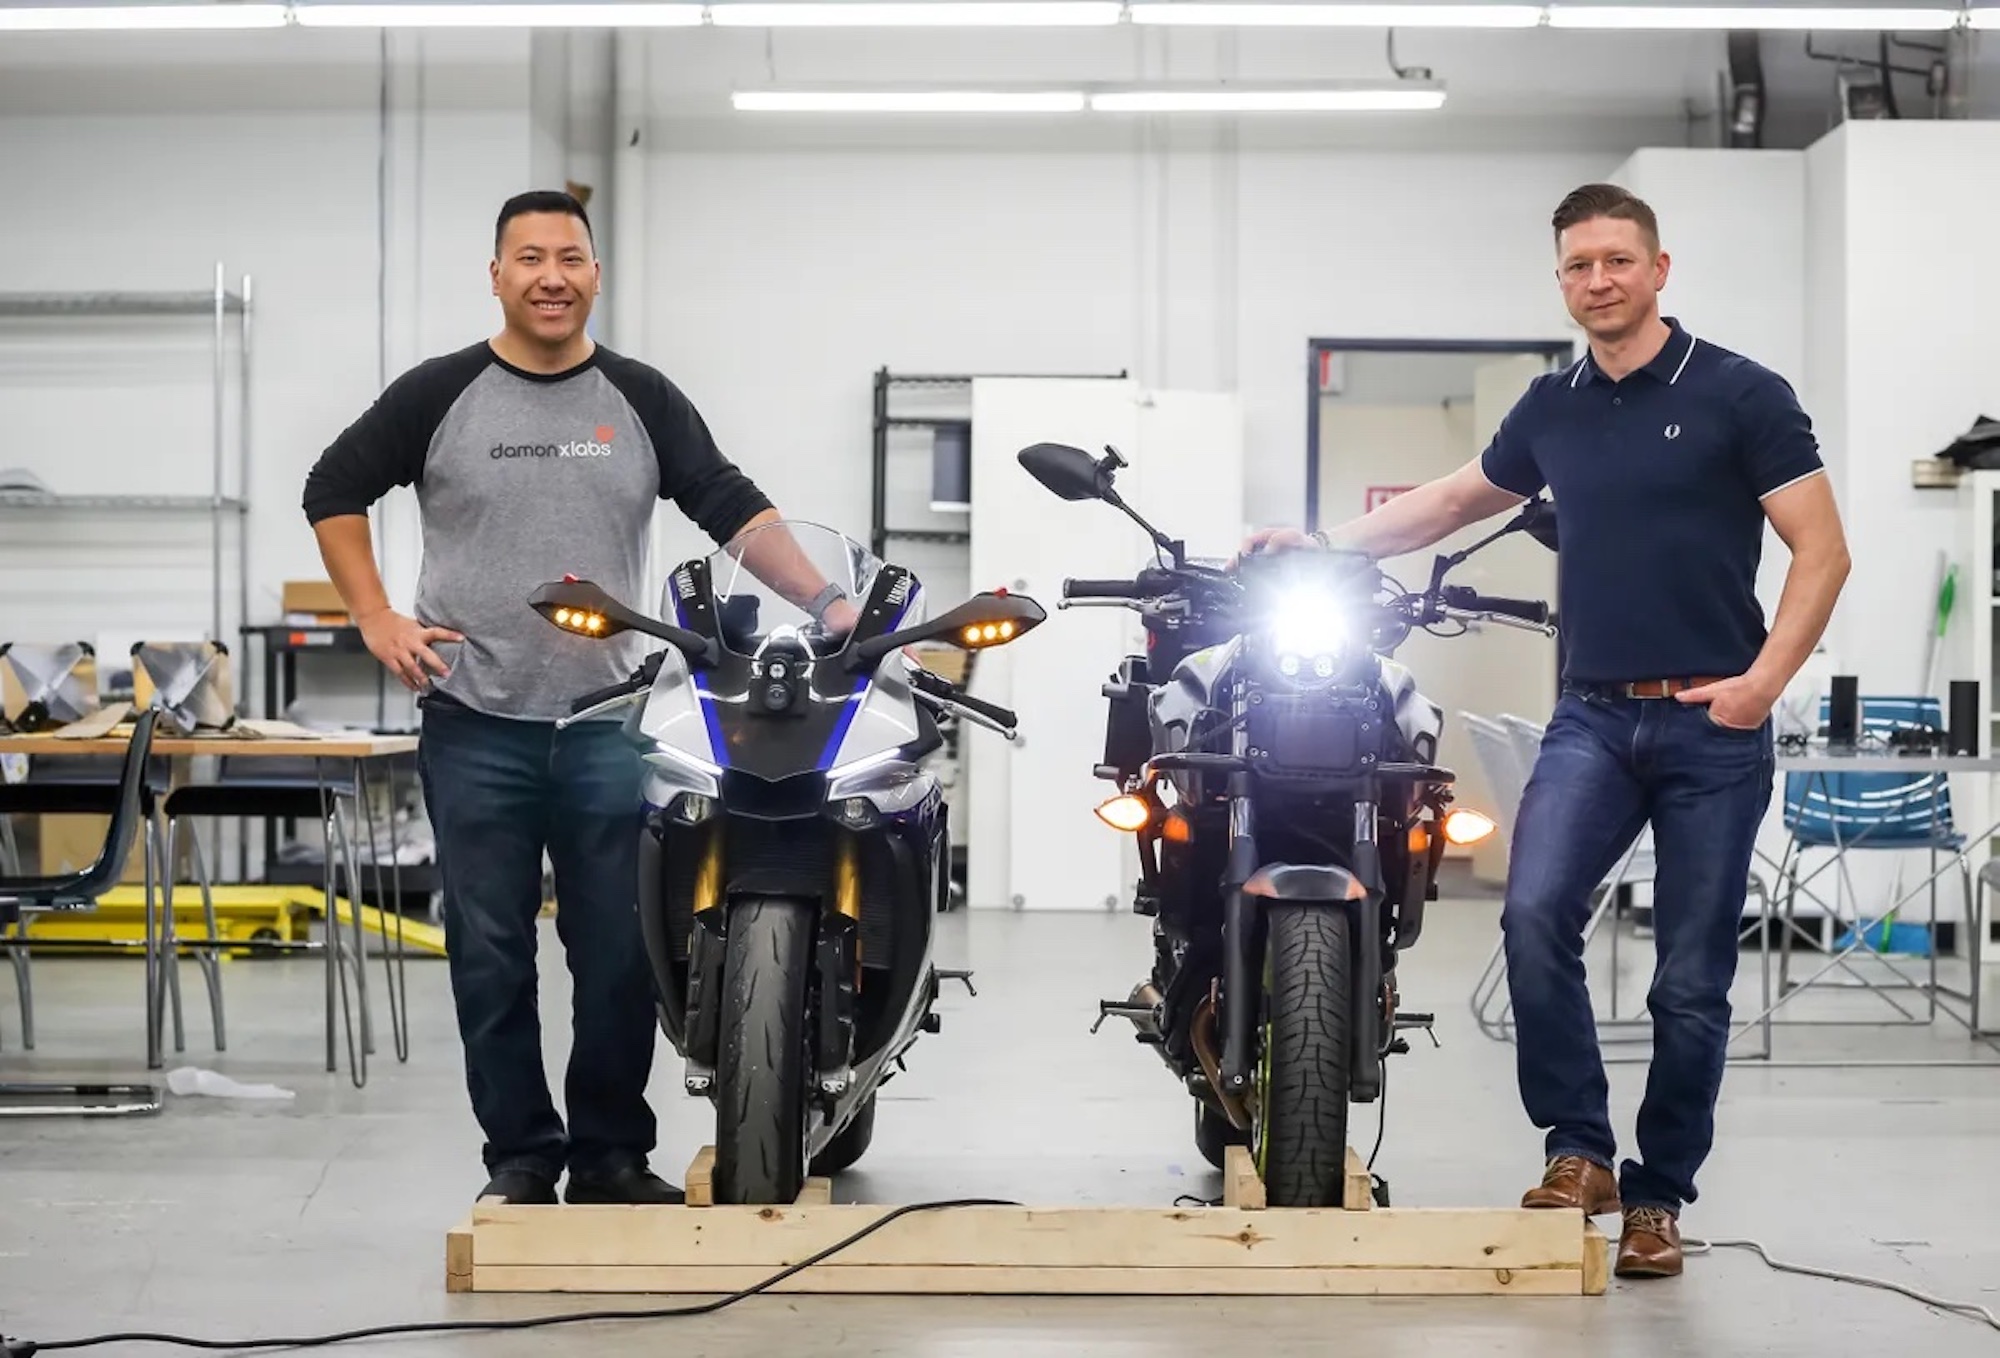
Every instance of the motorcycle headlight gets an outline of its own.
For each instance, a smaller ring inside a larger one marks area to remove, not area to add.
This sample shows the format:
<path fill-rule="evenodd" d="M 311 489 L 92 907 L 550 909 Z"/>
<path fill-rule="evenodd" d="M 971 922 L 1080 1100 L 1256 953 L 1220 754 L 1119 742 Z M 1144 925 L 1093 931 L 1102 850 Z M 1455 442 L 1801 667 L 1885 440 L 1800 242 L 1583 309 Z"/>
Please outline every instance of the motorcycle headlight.
<path fill-rule="evenodd" d="M 1297 592 L 1280 599 L 1273 611 L 1269 637 L 1282 674 L 1289 678 L 1331 678 L 1337 666 L 1337 660 L 1350 641 L 1349 622 L 1334 599 L 1316 592 Z"/>

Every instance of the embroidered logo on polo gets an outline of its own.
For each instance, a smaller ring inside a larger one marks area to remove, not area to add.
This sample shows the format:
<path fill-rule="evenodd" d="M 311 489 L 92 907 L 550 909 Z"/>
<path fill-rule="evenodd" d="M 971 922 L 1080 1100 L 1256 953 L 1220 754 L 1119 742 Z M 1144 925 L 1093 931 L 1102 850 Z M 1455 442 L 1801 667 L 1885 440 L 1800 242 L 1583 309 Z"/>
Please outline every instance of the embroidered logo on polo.
<path fill-rule="evenodd" d="M 610 457 L 613 452 L 612 441 L 615 431 L 611 425 L 598 425 L 593 431 L 594 438 L 561 443 L 530 443 L 516 444 L 496 443 L 489 452 L 491 459 Z"/>
<path fill-rule="evenodd" d="M 1669 440 L 1677 439 L 1681 432 L 1681 427 L 1677 424 L 1669 424 L 1664 431 L 1665 438 Z"/>

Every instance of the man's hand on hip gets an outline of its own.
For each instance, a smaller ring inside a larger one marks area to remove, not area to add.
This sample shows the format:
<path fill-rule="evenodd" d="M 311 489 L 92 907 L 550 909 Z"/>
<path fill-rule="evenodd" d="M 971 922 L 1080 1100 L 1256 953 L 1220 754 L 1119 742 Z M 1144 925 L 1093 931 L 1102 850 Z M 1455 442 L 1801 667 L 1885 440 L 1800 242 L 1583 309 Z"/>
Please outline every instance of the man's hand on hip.
<path fill-rule="evenodd" d="M 461 634 L 450 629 L 425 625 L 392 609 L 385 609 L 357 621 L 369 651 L 411 690 L 421 692 L 430 686 L 430 673 L 443 678 L 449 668 L 431 648 L 431 643 L 443 641 L 458 642 L 465 640 Z"/>
<path fill-rule="evenodd" d="M 1745 674 L 1690 688 L 1677 693 L 1675 697 L 1684 704 L 1707 704 L 1712 719 L 1721 725 L 1747 730 L 1755 729 L 1765 721 L 1780 695 L 1758 678 Z"/>

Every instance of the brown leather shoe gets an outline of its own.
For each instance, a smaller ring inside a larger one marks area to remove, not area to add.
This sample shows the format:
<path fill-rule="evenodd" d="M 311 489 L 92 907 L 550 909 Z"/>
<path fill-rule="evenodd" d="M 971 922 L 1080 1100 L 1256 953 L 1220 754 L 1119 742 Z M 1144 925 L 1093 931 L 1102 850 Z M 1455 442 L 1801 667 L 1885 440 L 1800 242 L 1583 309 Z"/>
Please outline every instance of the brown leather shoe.
<path fill-rule="evenodd" d="M 1634 1207 L 1623 1212 L 1624 1224 L 1614 1269 L 1616 1276 L 1630 1278 L 1652 1278 L 1678 1276 L 1682 1273 L 1683 1253 L 1676 1215 L 1664 1209 L 1656 1207 Z"/>
<path fill-rule="evenodd" d="M 1581 1156 L 1560 1156 L 1549 1161 L 1541 1184 L 1524 1195 L 1522 1203 L 1523 1208 L 1581 1210 L 1588 1216 L 1616 1213 L 1621 1210 L 1618 1183 L 1610 1170 Z"/>

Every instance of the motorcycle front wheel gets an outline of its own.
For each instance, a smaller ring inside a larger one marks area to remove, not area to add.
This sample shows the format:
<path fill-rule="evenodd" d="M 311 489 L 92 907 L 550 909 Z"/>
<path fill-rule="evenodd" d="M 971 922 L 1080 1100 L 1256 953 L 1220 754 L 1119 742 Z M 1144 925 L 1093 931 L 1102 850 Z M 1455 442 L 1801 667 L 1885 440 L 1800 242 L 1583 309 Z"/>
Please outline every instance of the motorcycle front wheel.
<path fill-rule="evenodd" d="M 1349 1102 L 1353 967 L 1350 913 L 1334 904 L 1272 904 L 1267 909 L 1263 1039 L 1256 1133 L 1257 1159 L 1269 1206 L 1338 1206 L 1342 1205 Z"/>
<path fill-rule="evenodd" d="M 815 911 L 806 901 L 752 897 L 730 907 L 721 999 L 714 1195 L 720 1204 L 792 1204 L 802 1190 L 806 1167 L 806 1110 L 808 1065 L 807 982 L 811 964 Z"/>

